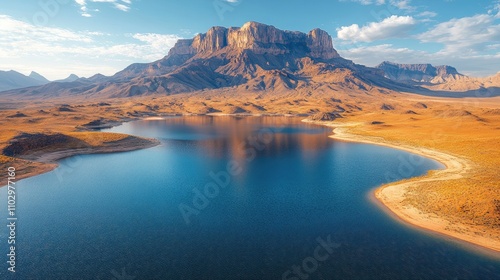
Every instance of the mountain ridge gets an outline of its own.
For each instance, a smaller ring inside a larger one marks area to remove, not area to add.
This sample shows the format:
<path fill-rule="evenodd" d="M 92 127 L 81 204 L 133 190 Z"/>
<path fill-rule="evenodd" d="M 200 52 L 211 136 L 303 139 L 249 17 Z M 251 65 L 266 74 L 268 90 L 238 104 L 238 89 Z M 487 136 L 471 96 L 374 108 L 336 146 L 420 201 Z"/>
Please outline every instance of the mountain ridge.
<path fill-rule="evenodd" d="M 458 72 L 456 68 L 448 65 L 444 65 L 434 66 L 430 64 L 402 64 L 385 61 L 375 67 L 384 71 L 386 77 L 393 80 L 405 83 L 413 84 L 424 83 L 432 83 L 439 79 L 443 81 L 452 78 L 464 76 Z"/>
<path fill-rule="evenodd" d="M 456 89 L 465 90 L 483 88 L 486 82 L 473 80 L 461 74 L 453 67 L 444 65 L 435 67 L 429 64 L 400 64 L 385 62 L 376 67 L 369 67 L 357 64 L 340 56 L 333 46 L 332 37 L 325 31 L 317 28 L 305 33 L 297 31 L 281 30 L 273 26 L 255 22 L 247 22 L 241 27 L 227 27 L 216 26 L 189 39 L 179 39 L 164 58 L 150 63 L 135 63 L 109 77 L 97 74 L 89 78 L 78 78 L 75 74 L 66 79 L 44 85 L 4 92 L 5 95 L 40 97 L 57 97 L 90 96 L 106 98 L 157 95 L 166 95 L 227 89 L 243 93 L 250 92 L 297 93 L 303 96 L 313 92 L 343 92 L 356 91 L 367 94 L 373 91 L 380 93 L 399 92 L 412 92 L 433 95 L 432 90 L 444 92 Z M 473 84 L 473 86 L 454 86 L 458 83 Z M 497 86 L 496 78 L 487 85 Z"/>
<path fill-rule="evenodd" d="M 434 91 L 461 92 L 474 91 L 479 91 L 493 93 L 500 91 L 500 72 L 492 76 L 481 78 L 472 77 L 459 73 L 456 68 L 448 65 L 444 65 L 434 66 L 430 64 L 404 64 L 385 61 L 375 67 L 384 71 L 386 77 L 394 81 L 414 86 L 418 86 L 424 88 Z"/>
<path fill-rule="evenodd" d="M 36 87 L 9 92 L 13 94 L 47 96 L 66 96 L 85 95 L 107 97 L 126 97 L 159 94 L 168 95 L 182 93 L 229 88 L 240 91 L 263 91 L 279 93 L 296 91 L 305 95 L 313 89 L 358 90 L 367 92 L 376 87 L 400 88 L 404 86 L 383 78 L 383 72 L 377 69 L 359 65 L 341 57 L 333 47 L 333 40 L 327 32 L 320 29 L 314 29 L 307 33 L 281 30 L 273 26 L 255 22 L 249 22 L 240 27 L 212 27 L 205 33 L 198 34 L 191 39 L 180 39 L 164 58 L 151 63 L 134 63 L 110 77 L 102 77 L 98 79 L 79 79 L 66 83 L 53 83 L 40 87 Z"/>

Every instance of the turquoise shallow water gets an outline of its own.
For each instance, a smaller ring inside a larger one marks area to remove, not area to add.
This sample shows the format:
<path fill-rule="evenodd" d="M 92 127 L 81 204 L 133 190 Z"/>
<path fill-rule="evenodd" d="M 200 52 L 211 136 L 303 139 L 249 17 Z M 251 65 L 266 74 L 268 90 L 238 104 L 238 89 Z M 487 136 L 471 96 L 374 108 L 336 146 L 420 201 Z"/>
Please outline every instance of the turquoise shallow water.
<path fill-rule="evenodd" d="M 131 122 L 109 130 L 160 139 L 162 144 L 154 148 L 123 153 L 77 156 L 60 161 L 60 167 L 52 172 L 18 182 L 17 211 L 18 217 L 16 274 L 7 273 L 7 264 L 2 260 L 0 279 L 428 279 L 498 279 L 500 275 L 500 262 L 464 249 L 453 241 L 427 234 L 396 222 L 369 200 L 369 194 L 375 187 L 392 180 L 425 174 L 427 170 L 442 168 L 442 164 L 401 151 L 378 146 L 334 141 L 328 137 L 331 129 L 300 123 L 297 119 L 274 117 L 180 117 L 163 120 Z M 0 188 L 0 221 L 6 221 L 6 188 Z M 4 257 L 7 253 L 7 230 L 5 226 L 0 232 L 0 248 Z"/>

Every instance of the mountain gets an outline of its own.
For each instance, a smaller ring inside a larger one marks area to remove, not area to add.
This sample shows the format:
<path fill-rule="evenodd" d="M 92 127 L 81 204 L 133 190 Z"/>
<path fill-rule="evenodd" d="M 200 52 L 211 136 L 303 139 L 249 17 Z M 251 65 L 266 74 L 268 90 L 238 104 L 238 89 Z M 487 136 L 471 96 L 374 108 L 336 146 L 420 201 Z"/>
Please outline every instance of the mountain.
<path fill-rule="evenodd" d="M 9 71 L 0 71 L 0 91 L 5 91 L 9 90 L 22 88 L 42 85 L 48 82 L 43 80 L 44 78 L 40 75 L 35 73 L 32 77 L 33 71 L 31 75 L 27 76 L 15 71 L 11 70 Z"/>
<path fill-rule="evenodd" d="M 170 95 L 182 93 L 212 91 L 228 91 L 239 94 L 264 92 L 269 93 L 288 93 L 303 96 L 342 93 L 350 96 L 355 92 L 371 95 L 372 93 L 411 92 L 429 95 L 452 96 L 448 91 L 458 91 L 464 93 L 460 96 L 475 96 L 477 90 L 485 90 L 497 96 L 500 92 L 500 79 L 495 77 L 476 79 L 461 74 L 451 66 L 433 66 L 429 64 L 400 64 L 384 62 L 374 68 L 359 65 L 341 57 L 333 47 L 332 38 L 327 32 L 320 29 L 314 29 L 307 33 L 281 30 L 273 26 L 250 21 L 241 27 L 212 27 L 205 33 L 199 34 L 191 39 L 180 39 L 164 58 L 150 63 L 134 63 L 110 77 L 98 74 L 88 78 L 80 78 L 72 73 L 68 78 L 39 86 L 5 91 L 2 95 L 37 98 L 88 96 L 103 98 L 154 95 Z"/>
<path fill-rule="evenodd" d="M 34 71 L 32 71 L 28 77 L 29 77 L 43 83 L 49 83 L 50 81 L 38 73 Z"/>
<path fill-rule="evenodd" d="M 413 84 L 423 84 L 427 83 L 434 84 L 446 81 L 452 79 L 457 79 L 465 76 L 458 72 L 455 68 L 447 65 L 434 66 L 430 64 L 399 64 L 385 61 L 382 63 L 375 67 L 382 70 L 383 70 L 386 77 L 392 80 L 404 83 Z"/>
<path fill-rule="evenodd" d="M 64 83 L 69 82 L 73 82 L 79 79 L 78 75 L 72 74 L 71 75 L 64 79 L 53 81 L 55 82 L 59 82 L 59 83 L 63 82 Z"/>
<path fill-rule="evenodd" d="M 103 97 L 123 97 L 159 94 L 164 95 L 211 90 L 228 89 L 240 92 L 296 92 L 300 94 L 325 91 L 348 91 L 357 90 L 367 92 L 373 90 L 386 91 L 385 88 L 404 90 L 409 87 L 384 78 L 382 70 L 358 65 L 341 57 L 333 47 L 332 38 L 328 33 L 320 29 L 315 29 L 307 33 L 280 30 L 275 27 L 255 22 L 249 22 L 240 27 L 212 27 L 205 33 L 196 35 L 193 39 L 180 39 L 164 58 L 151 63 L 135 63 L 110 77 L 100 76 L 87 79 L 77 79 L 67 83 L 52 83 L 39 87 L 9 92 L 15 94 L 46 96 L 74 96 L 89 95 Z"/>

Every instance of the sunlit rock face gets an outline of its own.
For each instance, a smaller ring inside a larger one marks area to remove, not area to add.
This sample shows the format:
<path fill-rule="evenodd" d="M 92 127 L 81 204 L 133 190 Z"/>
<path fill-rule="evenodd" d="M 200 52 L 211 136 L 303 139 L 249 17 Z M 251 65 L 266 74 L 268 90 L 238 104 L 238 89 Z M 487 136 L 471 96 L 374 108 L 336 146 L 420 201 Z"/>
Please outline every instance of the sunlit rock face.
<path fill-rule="evenodd" d="M 266 54 L 279 55 L 293 53 L 320 59 L 330 59 L 340 57 L 333 47 L 331 36 L 326 32 L 320 29 L 315 29 L 306 34 L 301 32 L 287 31 L 280 30 L 272 26 L 254 22 L 248 22 L 240 28 L 211 27 L 207 33 L 199 34 L 192 39 L 186 40 L 180 40 L 170 52 L 169 55 L 200 54 L 207 55 L 224 49 L 235 52 L 242 52 L 246 50 L 250 50 L 256 54 Z"/>

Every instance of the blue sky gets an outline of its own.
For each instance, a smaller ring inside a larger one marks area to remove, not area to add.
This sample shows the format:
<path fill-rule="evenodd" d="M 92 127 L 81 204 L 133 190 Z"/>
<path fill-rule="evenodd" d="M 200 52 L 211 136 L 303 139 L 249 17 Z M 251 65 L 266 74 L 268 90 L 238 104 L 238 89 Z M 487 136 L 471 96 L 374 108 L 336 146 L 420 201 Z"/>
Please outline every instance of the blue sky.
<path fill-rule="evenodd" d="M 435 65 L 446 64 L 457 67 L 460 72 L 475 76 L 491 75 L 500 71 L 500 0 L 442 0 L 428 1 L 406 0 L 328 0 L 321 1 L 291 0 L 122 0 L 32 0 L 16 1 L 0 0 L 0 70 L 16 70 L 25 74 L 34 70 L 50 79 L 64 78 L 71 73 L 87 77 L 97 73 L 110 75 L 135 62 L 149 62 L 162 58 L 179 38 L 190 38 L 196 34 L 205 32 L 212 26 L 240 26 L 249 21 L 256 21 L 272 25 L 282 29 L 306 32 L 317 27 L 324 29 L 332 35 L 335 47 L 341 55 L 357 63 L 373 66 L 385 60 L 403 63 L 430 63 Z"/>

